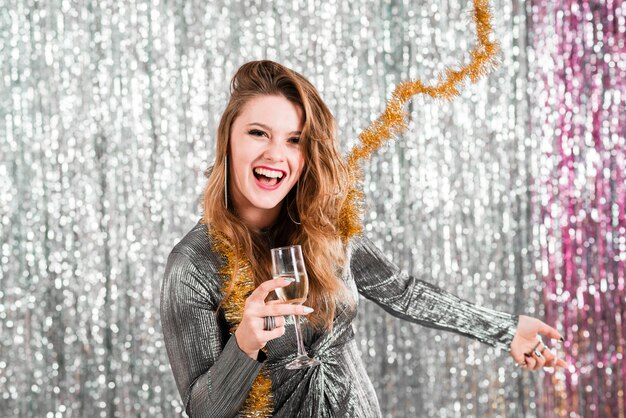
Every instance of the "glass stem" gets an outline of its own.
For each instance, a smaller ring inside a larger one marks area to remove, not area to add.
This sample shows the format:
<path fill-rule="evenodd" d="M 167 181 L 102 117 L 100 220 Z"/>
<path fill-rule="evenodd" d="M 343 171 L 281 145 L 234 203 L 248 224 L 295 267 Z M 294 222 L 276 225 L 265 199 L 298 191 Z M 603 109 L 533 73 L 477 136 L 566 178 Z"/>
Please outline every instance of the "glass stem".
<path fill-rule="evenodd" d="M 300 315 L 296 315 L 295 318 L 296 335 L 297 341 L 298 357 L 302 357 L 303 356 L 308 357 L 304 347 L 300 324 Z"/>

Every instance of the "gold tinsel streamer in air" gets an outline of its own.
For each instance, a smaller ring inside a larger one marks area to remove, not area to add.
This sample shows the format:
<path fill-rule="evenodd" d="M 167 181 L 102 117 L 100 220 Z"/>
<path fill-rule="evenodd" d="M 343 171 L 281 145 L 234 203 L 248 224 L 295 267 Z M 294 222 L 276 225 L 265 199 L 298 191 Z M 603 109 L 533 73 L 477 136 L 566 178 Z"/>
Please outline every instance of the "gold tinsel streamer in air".
<path fill-rule="evenodd" d="M 473 18 L 476 28 L 477 44 L 470 53 L 471 59 L 469 64 L 458 70 L 446 69 L 435 86 L 426 86 L 420 81 L 408 80 L 397 85 L 383 113 L 366 129 L 359 135 L 360 145 L 354 147 L 347 158 L 351 184 L 346 200 L 340 214 L 339 227 L 342 237 L 346 241 L 362 231 L 361 218 L 364 196 L 361 189 L 362 175 L 360 164 L 382 146 L 385 141 L 404 132 L 407 127 L 406 119 L 408 115 L 404 109 L 405 104 L 416 94 L 426 94 L 435 99 L 451 99 L 458 95 L 461 84 L 468 78 L 474 83 L 496 65 L 495 55 L 498 51 L 497 44 L 489 40 L 491 29 L 491 15 L 487 0 L 474 0 L 473 5 Z M 220 236 L 213 234 L 217 250 L 225 256 L 226 263 L 221 272 L 225 277 L 223 288 L 223 293 L 228 296 L 223 302 L 226 319 L 231 324 L 231 332 L 235 331 L 241 320 L 246 299 L 254 289 L 254 281 L 251 276 L 249 262 L 236 257 L 232 247 Z M 272 405 L 271 382 L 268 371 L 264 366 L 254 382 L 240 413 L 245 417 L 272 417 Z"/>
<path fill-rule="evenodd" d="M 362 205 L 364 197 L 361 187 L 362 179 L 361 162 L 370 156 L 383 145 L 385 141 L 400 134 L 406 130 L 407 126 L 406 119 L 408 115 L 404 108 L 405 104 L 416 94 L 425 94 L 433 98 L 450 100 L 460 93 L 460 87 L 467 77 L 474 83 L 489 72 L 496 65 L 497 43 L 488 40 L 491 30 L 491 15 L 487 0 L 475 0 L 473 14 L 477 36 L 477 44 L 471 52 L 471 59 L 469 64 L 458 70 L 448 68 L 440 75 L 438 84 L 434 86 L 426 86 L 419 80 L 408 80 L 397 85 L 383 113 L 366 129 L 359 136 L 360 144 L 353 148 L 347 158 L 351 187 L 348 193 L 346 201 L 340 213 L 339 226 L 344 241 L 360 233 L 362 229 L 361 221 Z"/>

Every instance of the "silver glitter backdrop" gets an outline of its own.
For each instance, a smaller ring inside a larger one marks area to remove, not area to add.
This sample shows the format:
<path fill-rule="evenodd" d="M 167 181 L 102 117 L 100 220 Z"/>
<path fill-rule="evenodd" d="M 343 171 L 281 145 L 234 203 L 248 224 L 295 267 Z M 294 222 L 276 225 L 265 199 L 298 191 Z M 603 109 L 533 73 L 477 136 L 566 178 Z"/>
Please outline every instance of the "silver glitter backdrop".
<path fill-rule="evenodd" d="M 0 409 L 5 416 L 173 416 L 183 414 L 160 333 L 158 294 L 166 258 L 173 245 L 194 225 L 201 213 L 199 198 L 204 182 L 202 171 L 213 161 L 215 128 L 227 99 L 229 80 L 239 65 L 253 59 L 274 59 L 302 73 L 316 85 L 338 119 L 342 149 L 348 151 L 359 133 L 380 113 L 395 83 L 413 76 L 432 83 L 443 66 L 467 61 L 474 35 L 469 2 L 453 1 L 210 1 L 2 1 L 0 7 Z M 366 232 L 404 269 L 472 301 L 505 311 L 541 314 L 541 287 L 532 268 L 538 245 L 532 236 L 529 190 L 539 169 L 539 140 L 529 134 L 525 5 L 517 0 L 494 2 L 494 36 L 502 43 L 501 66 L 485 80 L 467 87 L 453 104 L 417 97 L 410 106 L 411 126 L 407 133 L 381 150 L 366 167 Z M 358 316 L 357 337 L 385 417 L 516 417 L 536 415 L 536 388 L 542 374 L 520 373 L 506 354 L 467 339 L 399 321 L 367 302 Z"/>

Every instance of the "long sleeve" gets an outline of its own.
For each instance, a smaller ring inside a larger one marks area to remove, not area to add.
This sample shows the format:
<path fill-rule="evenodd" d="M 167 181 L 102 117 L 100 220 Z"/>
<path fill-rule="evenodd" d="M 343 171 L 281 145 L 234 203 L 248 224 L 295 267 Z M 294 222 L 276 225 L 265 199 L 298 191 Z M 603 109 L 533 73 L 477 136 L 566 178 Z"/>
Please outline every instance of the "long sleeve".
<path fill-rule="evenodd" d="M 191 417 L 231 417 L 236 415 L 246 398 L 253 382 L 262 366 L 261 362 L 252 359 L 239 349 L 234 335 L 230 336 L 215 311 L 217 287 L 209 281 L 206 274 L 202 274 L 185 254 L 173 252 L 169 255 L 162 284 L 160 308 L 162 326 L 166 348 L 179 393 L 184 403 L 187 414 Z"/>
<path fill-rule="evenodd" d="M 478 340 L 485 343 L 508 351 L 517 327 L 517 316 L 478 306 L 465 301 L 442 289 L 400 271 L 398 267 L 391 263 L 373 243 L 361 235 L 352 241 L 352 254 L 350 268 L 358 290 L 366 298 L 372 300 L 394 316 L 429 327 L 452 331 Z"/>

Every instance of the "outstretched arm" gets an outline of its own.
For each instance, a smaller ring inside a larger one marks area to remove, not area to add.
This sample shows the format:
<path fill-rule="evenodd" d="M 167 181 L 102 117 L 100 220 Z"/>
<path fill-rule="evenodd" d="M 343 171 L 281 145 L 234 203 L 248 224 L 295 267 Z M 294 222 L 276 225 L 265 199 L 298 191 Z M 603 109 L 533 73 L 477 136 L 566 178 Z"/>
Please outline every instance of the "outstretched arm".
<path fill-rule="evenodd" d="M 451 331 L 509 351 L 517 326 L 518 320 L 517 316 L 474 305 L 434 285 L 404 273 L 384 256 L 382 252 L 368 239 L 362 235 L 352 240 L 351 270 L 359 292 L 365 297 L 375 302 L 388 312 L 397 317 L 429 327 Z"/>
<path fill-rule="evenodd" d="M 367 238 L 361 236 L 355 238 L 352 242 L 351 270 L 357 287 L 361 294 L 379 305 L 394 316 L 429 327 L 447 330 L 476 339 L 487 344 L 507 350 L 516 362 L 531 370 L 536 370 L 544 366 L 566 367 L 567 363 L 557 357 L 541 340 L 540 335 L 555 339 L 563 339 L 556 330 L 538 319 L 522 315 L 518 316 L 478 306 L 463 300 L 440 288 L 402 272 Z"/>

